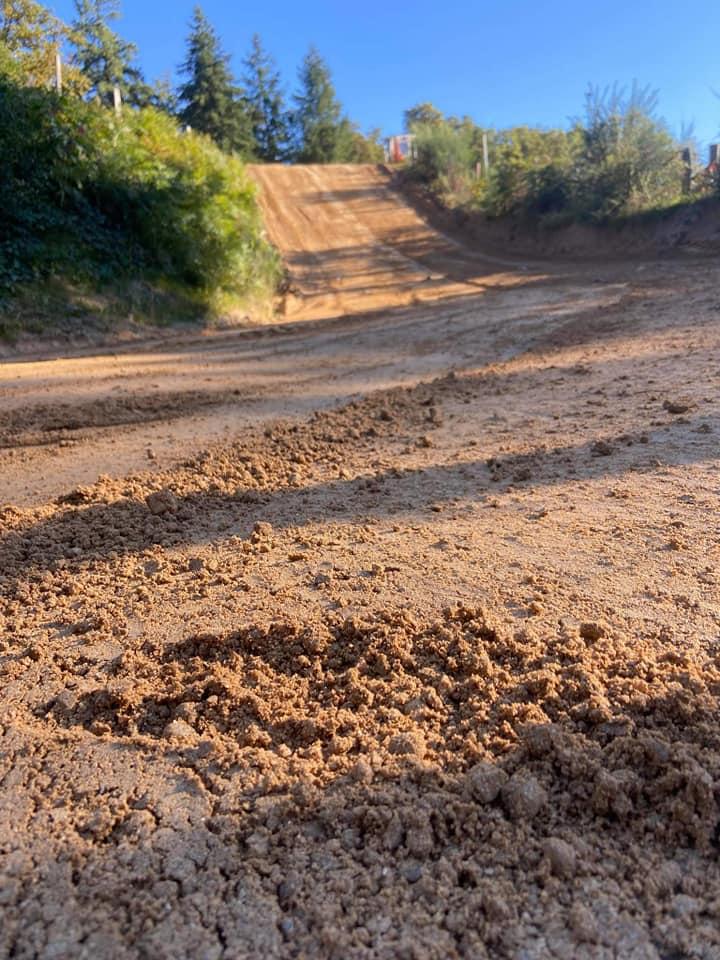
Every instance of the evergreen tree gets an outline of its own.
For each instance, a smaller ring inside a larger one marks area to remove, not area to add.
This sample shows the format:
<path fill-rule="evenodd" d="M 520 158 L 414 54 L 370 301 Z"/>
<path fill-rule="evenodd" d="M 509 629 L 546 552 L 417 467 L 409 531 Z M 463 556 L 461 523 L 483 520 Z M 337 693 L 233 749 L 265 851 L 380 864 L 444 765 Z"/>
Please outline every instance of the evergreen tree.
<path fill-rule="evenodd" d="M 296 106 L 293 117 L 295 142 L 294 159 L 302 163 L 327 163 L 348 161 L 352 147 L 352 126 L 342 115 L 342 109 L 336 95 L 329 68 L 315 48 L 311 47 L 300 68 L 299 74 L 300 88 L 293 98 Z"/>
<path fill-rule="evenodd" d="M 181 69 L 187 79 L 178 92 L 178 98 L 181 104 L 180 119 L 195 130 L 207 134 L 224 150 L 237 152 L 249 157 L 253 155 L 253 139 L 250 118 L 239 87 L 235 84 L 229 65 L 229 56 L 222 51 L 219 37 L 198 5 L 193 13 L 187 45 L 187 57 Z"/>
<path fill-rule="evenodd" d="M 255 34 L 252 40 L 251 51 L 244 63 L 245 71 L 243 78 L 245 89 L 245 99 L 249 113 L 255 147 L 254 152 L 258 159 L 268 163 L 276 162 L 284 158 L 288 145 L 290 130 L 280 80 L 274 61 L 264 50 L 259 36 Z"/>
<path fill-rule="evenodd" d="M 117 84 L 125 101 L 138 106 L 144 105 L 148 101 L 149 90 L 140 70 L 133 62 L 136 56 L 136 45 L 122 39 L 110 26 L 110 22 L 118 19 L 120 15 L 118 0 L 75 0 L 76 10 L 76 19 L 72 25 L 73 41 L 75 48 L 74 61 L 88 80 L 90 94 L 96 96 L 107 105 L 113 105 L 113 89 Z"/>

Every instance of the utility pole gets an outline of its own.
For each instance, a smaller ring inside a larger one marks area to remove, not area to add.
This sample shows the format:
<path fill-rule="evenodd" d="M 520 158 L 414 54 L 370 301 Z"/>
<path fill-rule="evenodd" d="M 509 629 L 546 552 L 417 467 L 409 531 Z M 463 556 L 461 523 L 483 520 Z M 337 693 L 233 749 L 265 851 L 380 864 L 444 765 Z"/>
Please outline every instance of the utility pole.
<path fill-rule="evenodd" d="M 484 174 L 486 178 L 489 174 L 489 155 L 488 140 L 487 133 L 483 131 L 482 138 L 483 158 Z"/>
<path fill-rule="evenodd" d="M 117 116 L 120 116 L 122 111 L 122 97 L 120 87 L 116 84 L 113 89 L 113 97 L 114 109 Z"/>

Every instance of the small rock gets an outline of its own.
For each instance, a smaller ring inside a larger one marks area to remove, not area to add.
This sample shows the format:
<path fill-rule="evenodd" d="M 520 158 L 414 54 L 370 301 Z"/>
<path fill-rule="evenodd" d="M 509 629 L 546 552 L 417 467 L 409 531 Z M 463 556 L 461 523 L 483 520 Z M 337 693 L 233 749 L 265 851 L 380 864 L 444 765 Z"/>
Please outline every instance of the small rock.
<path fill-rule="evenodd" d="M 285 939 L 289 939 L 293 935 L 295 928 L 295 921 L 290 917 L 284 917 L 279 922 L 278 926 Z"/>
<path fill-rule="evenodd" d="M 65 689 L 55 698 L 54 705 L 64 712 L 71 713 L 77 705 L 79 697 L 77 693 L 68 689 Z"/>
<path fill-rule="evenodd" d="M 168 490 L 161 490 L 149 494 L 146 498 L 146 504 L 149 511 L 154 515 L 159 516 L 175 512 L 178 507 L 178 501 L 174 494 Z"/>
<path fill-rule="evenodd" d="M 590 909 L 585 905 L 577 901 L 570 910 L 569 919 L 569 926 L 578 941 L 592 943 L 597 941 L 599 933 L 596 919 Z"/>
<path fill-rule="evenodd" d="M 499 767 L 489 762 L 481 761 L 469 770 L 466 776 L 466 787 L 473 798 L 483 804 L 492 803 L 498 796 L 501 790 L 508 780 L 508 775 Z"/>
<path fill-rule="evenodd" d="M 545 724 L 538 724 L 527 727 L 523 732 L 523 736 L 524 742 L 530 756 L 537 758 L 547 755 L 553 751 L 556 737 L 556 727 L 552 724 L 547 723 Z"/>
<path fill-rule="evenodd" d="M 413 862 L 406 864 L 401 868 L 401 872 L 404 878 L 411 884 L 417 883 L 422 878 L 422 867 L 417 863 Z"/>
<path fill-rule="evenodd" d="M 592 444 L 591 451 L 592 456 L 598 457 L 601 456 L 609 456 L 614 452 L 614 448 L 610 444 L 603 440 L 598 440 Z"/>
<path fill-rule="evenodd" d="M 197 739 L 197 733 L 187 722 L 181 719 L 175 719 L 164 727 L 163 735 L 166 739 L 175 740 L 193 740 Z"/>
<path fill-rule="evenodd" d="M 667 744 L 656 738 L 652 738 L 645 739 L 644 744 L 647 758 L 649 762 L 657 766 L 663 766 L 669 762 L 670 758 L 670 750 Z"/>
<path fill-rule="evenodd" d="M 543 845 L 543 851 L 546 858 L 554 875 L 563 878 L 568 878 L 573 876 L 576 871 L 576 853 L 574 848 L 567 842 L 559 838 L 548 838 Z"/>
<path fill-rule="evenodd" d="M 397 734 L 391 738 L 388 749 L 391 754 L 408 756 L 412 756 L 421 759 L 425 756 L 426 748 L 424 738 L 422 734 L 418 731 L 411 731 Z"/>
<path fill-rule="evenodd" d="M 188 562 L 188 570 L 191 572 L 200 572 L 204 569 L 205 565 L 203 559 L 197 557 L 193 557 Z"/>
<path fill-rule="evenodd" d="M 352 769 L 350 774 L 353 781 L 359 783 L 368 784 L 372 782 L 374 776 L 374 772 L 372 767 L 368 761 L 364 759 L 359 759 Z"/>
<path fill-rule="evenodd" d="M 188 722 L 196 719 L 198 707 L 197 703 L 190 701 L 185 701 L 187 702 L 180 703 L 175 710 L 175 717 L 176 719 Z"/>
<path fill-rule="evenodd" d="M 678 398 L 673 400 L 667 399 L 663 403 L 663 408 L 668 412 L 675 415 L 683 414 L 695 408 L 696 405 L 690 400 Z"/>
<path fill-rule="evenodd" d="M 679 918 L 684 918 L 691 917 L 703 911 L 703 905 L 700 900 L 684 894 L 678 894 L 673 898 L 671 907 L 673 915 Z"/>
<path fill-rule="evenodd" d="M 530 819 L 536 816 L 547 800 L 546 792 L 534 777 L 516 773 L 510 779 L 501 790 L 503 806 L 512 820 Z"/>
<path fill-rule="evenodd" d="M 585 622 L 580 625 L 579 631 L 582 638 L 590 642 L 595 642 L 605 637 L 606 635 L 606 629 L 604 625 L 598 622 Z"/>
<path fill-rule="evenodd" d="M 507 923 L 511 917 L 511 910 L 505 899 L 500 896 L 492 894 L 489 894 L 483 898 L 482 905 L 485 913 L 490 921 L 498 924 Z"/>

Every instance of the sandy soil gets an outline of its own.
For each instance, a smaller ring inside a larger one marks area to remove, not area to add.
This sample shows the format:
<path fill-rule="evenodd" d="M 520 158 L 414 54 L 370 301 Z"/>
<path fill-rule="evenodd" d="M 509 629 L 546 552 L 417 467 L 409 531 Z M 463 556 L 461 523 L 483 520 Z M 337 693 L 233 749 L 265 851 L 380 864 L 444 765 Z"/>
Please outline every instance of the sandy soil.
<path fill-rule="evenodd" d="M 288 256 L 296 317 L 277 328 L 71 358 L 6 363 L 0 367 L 3 502 L 0 512 L 0 958 L 412 958 L 627 958 L 720 958 L 720 640 L 717 433 L 720 417 L 718 268 L 708 262 L 508 267 L 463 250 L 426 299 L 412 301 L 413 264 L 432 274 L 455 246 L 420 222 L 371 168 L 287 171 L 261 172 L 270 233 Z M 426 240 L 412 251 L 391 223 L 391 214 Z M 383 282 L 362 296 L 371 274 Z"/>

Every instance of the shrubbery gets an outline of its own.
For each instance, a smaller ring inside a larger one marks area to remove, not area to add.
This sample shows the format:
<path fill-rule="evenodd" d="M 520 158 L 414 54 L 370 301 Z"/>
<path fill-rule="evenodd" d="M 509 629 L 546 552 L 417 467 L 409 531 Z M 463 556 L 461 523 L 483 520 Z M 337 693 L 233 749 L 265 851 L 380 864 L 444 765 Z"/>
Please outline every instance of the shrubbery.
<path fill-rule="evenodd" d="M 588 92 L 584 117 L 574 122 L 569 130 L 542 130 L 523 126 L 503 131 L 486 131 L 491 167 L 476 178 L 476 166 L 482 159 L 481 139 L 483 131 L 466 120 L 462 122 L 432 116 L 425 104 L 421 120 L 413 125 L 417 154 L 410 173 L 428 183 L 451 204 L 473 205 L 490 217 L 513 215 L 560 220 L 602 220 L 673 204 L 682 198 L 683 174 L 679 146 L 655 114 L 656 100 L 651 92 L 634 86 L 628 97 L 618 88 L 602 93 L 592 89 Z"/>
<path fill-rule="evenodd" d="M 136 278 L 187 289 L 205 306 L 224 295 L 235 298 L 270 290 L 280 269 L 274 252 L 263 239 L 255 192 L 239 159 L 223 153 L 206 137 L 181 132 L 171 117 L 151 109 L 127 110 L 119 117 L 97 104 L 39 89 L 20 86 L 7 75 L 0 77 L 0 289 L 6 293 L 35 278 L 57 274 L 76 282 L 107 283 Z"/>

